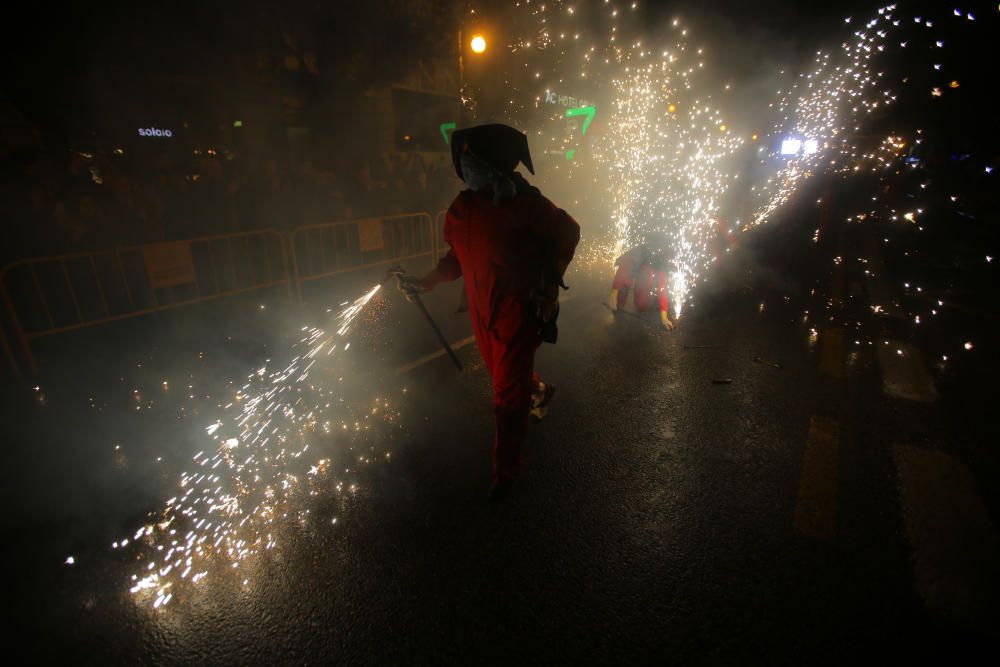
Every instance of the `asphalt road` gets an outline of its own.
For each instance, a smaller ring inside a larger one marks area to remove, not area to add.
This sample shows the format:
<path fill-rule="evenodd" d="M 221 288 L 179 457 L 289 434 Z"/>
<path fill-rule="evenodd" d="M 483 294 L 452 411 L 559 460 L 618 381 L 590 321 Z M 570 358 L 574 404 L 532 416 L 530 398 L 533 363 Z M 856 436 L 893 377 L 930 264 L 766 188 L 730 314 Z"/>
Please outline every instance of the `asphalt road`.
<path fill-rule="evenodd" d="M 920 373 L 888 370 L 873 346 L 857 345 L 817 313 L 812 288 L 835 292 L 836 272 L 808 272 L 793 262 L 763 270 L 747 256 L 732 261 L 696 298 L 673 334 L 631 315 L 613 316 L 606 307 L 606 277 L 577 274 L 561 315 L 561 343 L 541 349 L 536 367 L 559 388 L 549 419 L 530 429 L 522 476 L 506 502 L 487 502 L 492 422 L 489 385 L 473 344 L 459 347 L 466 371 L 457 373 L 419 324 L 394 333 L 420 342 L 406 355 L 398 352 L 371 383 L 391 399 L 398 416 L 356 447 L 373 461 L 350 473 L 350 487 L 321 489 L 308 500 L 309 515 L 279 525 L 279 547 L 156 611 L 127 592 L 135 557 L 107 548 L 112 538 L 143 522 L 145 513 L 161 505 L 190 451 L 156 440 L 179 422 L 165 415 L 133 422 L 121 436 L 149 458 L 161 447 L 171 451 L 164 468 L 134 463 L 122 475 L 88 470 L 113 468 L 111 454 L 68 457 L 47 485 L 36 475 L 14 489 L 20 507 L 5 530 L 7 622 L 28 659 L 172 664 L 543 663 L 816 664 L 886 656 L 897 660 L 968 656 L 995 637 L 997 574 L 996 494 L 990 483 L 997 461 L 986 442 L 957 442 L 952 411 L 939 400 L 915 401 L 887 394 L 886 373 L 920 379 Z M 86 448 L 97 418 L 120 425 L 122 409 L 109 399 L 101 416 L 26 403 L 23 424 L 46 420 L 31 447 Z M 86 517 L 23 510 L 33 492 L 42 506 L 87 505 Z M 428 298 L 438 318 L 448 318 L 454 294 Z M 460 316 L 444 325 L 456 342 L 468 335 Z M 20 445 L 11 466 L 30 468 L 32 448 Z M 82 442 L 67 442 L 63 419 L 72 419 Z M 273 352 L 247 344 L 246 361 Z M 216 375 L 235 371 L 243 357 Z M 71 548 L 77 563 L 61 562 Z"/>

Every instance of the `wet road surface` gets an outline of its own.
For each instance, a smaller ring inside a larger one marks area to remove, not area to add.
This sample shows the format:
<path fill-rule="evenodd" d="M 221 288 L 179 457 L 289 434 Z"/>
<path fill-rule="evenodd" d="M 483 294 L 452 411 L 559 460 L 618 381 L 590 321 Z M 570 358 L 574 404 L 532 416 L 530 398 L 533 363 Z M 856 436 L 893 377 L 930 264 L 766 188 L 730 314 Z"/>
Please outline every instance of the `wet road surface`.
<path fill-rule="evenodd" d="M 128 594 L 133 557 L 106 547 L 162 503 L 189 452 L 181 445 L 165 467 L 136 468 L 96 492 L 86 466 L 107 467 L 110 461 L 83 454 L 53 477 L 52 505 L 78 502 L 91 508 L 83 518 L 43 511 L 10 518 L 6 553 L 8 620 L 34 660 L 70 656 L 90 662 L 148 662 L 168 664 L 421 663 L 832 663 L 881 655 L 903 658 L 969 655 L 995 631 L 986 621 L 997 602 L 996 496 L 988 483 L 997 461 L 981 444 L 958 444 L 940 403 L 907 400 L 886 394 L 885 367 L 872 345 L 853 349 L 849 335 L 805 315 L 805 288 L 788 289 L 738 263 L 697 296 L 674 334 L 660 331 L 652 321 L 608 312 L 604 282 L 577 275 L 563 307 L 560 344 L 540 350 L 536 367 L 559 388 L 550 417 L 529 431 L 522 476 L 506 502 L 487 503 L 492 421 L 489 384 L 473 344 L 459 347 L 464 373 L 434 354 L 429 332 L 415 324 L 403 333 L 421 344 L 379 373 L 380 390 L 391 396 L 399 417 L 365 442 L 372 462 L 352 472 L 349 487 L 321 489 L 309 502 L 310 515 L 280 524 L 278 546 L 228 576 L 212 577 L 160 610 Z M 452 316 L 453 292 L 427 298 L 453 341 L 469 335 L 462 316 Z M 172 428 L 167 418 L 132 425 L 134 440 L 156 440 L 145 429 Z M 73 446 L 48 442 L 64 431 L 52 424 L 35 446 Z M 15 464 L 30 467 L 30 448 L 21 446 Z M 78 557 L 74 566 L 61 563 L 69 548 Z M 72 478 L 82 488 L 62 490 Z"/>

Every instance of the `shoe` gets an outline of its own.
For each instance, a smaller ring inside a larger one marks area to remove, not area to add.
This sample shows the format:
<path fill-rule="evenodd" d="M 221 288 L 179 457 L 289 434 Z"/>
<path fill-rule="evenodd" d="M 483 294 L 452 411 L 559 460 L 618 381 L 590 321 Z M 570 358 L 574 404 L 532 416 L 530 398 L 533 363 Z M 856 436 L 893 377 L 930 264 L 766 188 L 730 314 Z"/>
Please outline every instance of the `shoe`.
<path fill-rule="evenodd" d="M 556 386 L 548 383 L 540 383 L 543 388 L 541 393 L 532 393 L 532 408 L 546 407 L 551 402 L 556 390 Z"/>
<path fill-rule="evenodd" d="M 510 493 L 514 484 L 513 480 L 507 479 L 502 479 L 493 483 L 490 489 L 488 498 L 490 502 L 499 502 L 506 498 Z"/>
<path fill-rule="evenodd" d="M 534 423 L 538 423 L 546 417 L 549 409 L 549 405 L 555 394 L 556 388 L 554 384 L 543 383 L 544 388 L 541 394 L 537 399 L 533 395 L 533 400 L 531 408 L 529 412 Z"/>

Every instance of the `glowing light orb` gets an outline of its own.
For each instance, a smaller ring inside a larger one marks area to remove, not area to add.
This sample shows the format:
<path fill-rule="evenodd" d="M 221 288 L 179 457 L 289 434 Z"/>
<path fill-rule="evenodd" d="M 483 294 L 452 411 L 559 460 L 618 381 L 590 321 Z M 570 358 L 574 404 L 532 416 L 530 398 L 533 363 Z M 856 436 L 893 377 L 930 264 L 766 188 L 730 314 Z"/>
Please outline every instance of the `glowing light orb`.
<path fill-rule="evenodd" d="M 780 152 L 783 155 L 795 155 L 799 152 L 802 143 L 801 140 L 788 138 L 782 141 Z"/>

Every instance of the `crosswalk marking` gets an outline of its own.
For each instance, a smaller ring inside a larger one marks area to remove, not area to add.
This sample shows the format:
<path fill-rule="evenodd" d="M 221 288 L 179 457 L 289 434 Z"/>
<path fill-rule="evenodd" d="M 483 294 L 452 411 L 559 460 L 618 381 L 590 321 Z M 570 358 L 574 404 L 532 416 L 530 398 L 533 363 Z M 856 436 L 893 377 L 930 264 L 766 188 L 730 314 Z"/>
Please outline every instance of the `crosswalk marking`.
<path fill-rule="evenodd" d="M 844 374 L 844 329 L 832 327 L 823 331 L 820 341 L 820 358 L 819 367 L 820 373 L 836 378 L 842 378 Z"/>
<path fill-rule="evenodd" d="M 937 392 L 919 349 L 910 344 L 898 341 L 889 340 L 878 346 L 878 358 L 884 390 L 890 396 L 928 403 L 937 399 Z"/>
<path fill-rule="evenodd" d="M 975 479 L 967 466 L 943 453 L 914 446 L 896 445 L 893 450 L 899 477 L 901 502 L 906 534 L 911 547 L 911 558 L 916 588 L 929 613 L 959 622 L 982 626 L 988 616 L 1000 583 L 1000 540 L 987 510 L 976 489 Z"/>
<path fill-rule="evenodd" d="M 814 539 L 831 542 L 835 540 L 837 531 L 837 496 L 839 480 L 839 425 L 835 420 L 817 416 L 811 416 L 794 518 L 794 526 L 801 534 Z"/>

